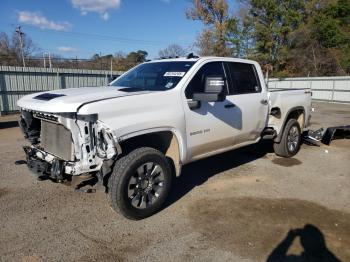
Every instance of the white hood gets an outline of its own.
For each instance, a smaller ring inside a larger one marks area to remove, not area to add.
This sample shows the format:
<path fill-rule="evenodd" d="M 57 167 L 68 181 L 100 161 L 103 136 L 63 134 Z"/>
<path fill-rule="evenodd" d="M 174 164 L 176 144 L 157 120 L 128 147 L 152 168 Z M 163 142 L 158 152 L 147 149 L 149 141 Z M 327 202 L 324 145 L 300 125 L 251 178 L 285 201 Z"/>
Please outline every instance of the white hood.
<path fill-rule="evenodd" d="M 37 111 L 52 113 L 62 113 L 77 112 L 78 108 L 82 105 L 86 103 L 107 99 L 125 96 L 149 93 L 149 91 L 129 92 L 119 91 L 117 87 L 111 87 L 85 87 L 79 88 L 65 89 L 36 93 L 25 96 L 18 100 L 17 104 L 20 108 Z M 52 97 L 45 99 L 41 99 L 36 97 L 44 94 L 48 94 L 48 96 L 53 95 Z"/>

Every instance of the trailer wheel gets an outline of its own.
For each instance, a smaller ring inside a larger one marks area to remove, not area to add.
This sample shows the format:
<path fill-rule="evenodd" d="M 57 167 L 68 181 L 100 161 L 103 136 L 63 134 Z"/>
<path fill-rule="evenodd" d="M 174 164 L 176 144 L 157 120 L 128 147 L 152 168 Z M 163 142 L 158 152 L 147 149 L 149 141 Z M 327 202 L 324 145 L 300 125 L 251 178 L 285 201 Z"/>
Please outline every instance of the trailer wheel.
<path fill-rule="evenodd" d="M 301 129 L 299 124 L 297 120 L 295 119 L 289 119 L 283 131 L 282 137 L 280 142 L 273 145 L 275 154 L 282 157 L 288 157 L 286 158 L 292 157 L 297 154 L 300 148 L 301 140 Z"/>
<path fill-rule="evenodd" d="M 112 174 L 109 180 L 109 195 L 112 208 L 123 215 L 127 218 L 135 220 L 143 219 L 152 215 L 158 211 L 164 203 L 169 193 L 172 178 L 170 166 L 165 156 L 159 151 L 153 148 L 143 147 L 135 150 L 131 152 L 117 161 Z"/>

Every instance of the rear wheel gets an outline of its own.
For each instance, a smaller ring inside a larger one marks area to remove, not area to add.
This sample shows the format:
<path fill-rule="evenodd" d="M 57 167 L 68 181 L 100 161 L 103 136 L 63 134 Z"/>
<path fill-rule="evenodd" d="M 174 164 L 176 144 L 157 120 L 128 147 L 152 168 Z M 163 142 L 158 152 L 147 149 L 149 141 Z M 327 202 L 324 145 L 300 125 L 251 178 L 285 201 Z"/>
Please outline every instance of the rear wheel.
<path fill-rule="evenodd" d="M 283 131 L 282 137 L 280 143 L 274 143 L 274 150 L 276 154 L 277 155 L 283 157 L 293 157 L 298 152 L 300 148 L 301 138 L 301 129 L 299 124 L 297 120 L 295 119 L 289 119 Z"/>
<path fill-rule="evenodd" d="M 114 210 L 121 213 L 126 217 L 130 219 L 142 219 L 152 215 L 158 211 L 167 198 L 171 184 L 171 168 L 165 156 L 160 152 L 152 148 L 143 147 L 133 151 L 124 157 L 118 160 L 115 166 L 109 182 L 109 192 L 110 202 Z"/>

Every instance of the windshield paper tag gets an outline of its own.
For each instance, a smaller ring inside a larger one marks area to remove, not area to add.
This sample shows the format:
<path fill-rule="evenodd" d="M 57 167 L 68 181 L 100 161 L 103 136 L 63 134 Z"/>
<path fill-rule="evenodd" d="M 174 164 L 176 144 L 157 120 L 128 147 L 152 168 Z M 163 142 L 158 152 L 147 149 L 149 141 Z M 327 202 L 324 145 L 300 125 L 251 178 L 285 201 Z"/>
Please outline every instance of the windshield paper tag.
<path fill-rule="evenodd" d="M 167 72 L 163 75 L 166 77 L 183 77 L 185 74 L 185 72 Z"/>

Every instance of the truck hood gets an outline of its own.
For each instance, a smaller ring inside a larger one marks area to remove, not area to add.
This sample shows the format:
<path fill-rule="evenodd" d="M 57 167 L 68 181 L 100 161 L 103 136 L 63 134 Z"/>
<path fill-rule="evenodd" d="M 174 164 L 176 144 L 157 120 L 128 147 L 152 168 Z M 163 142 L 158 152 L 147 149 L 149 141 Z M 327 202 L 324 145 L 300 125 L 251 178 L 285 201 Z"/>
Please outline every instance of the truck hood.
<path fill-rule="evenodd" d="M 84 104 L 113 98 L 150 93 L 150 91 L 146 91 L 128 92 L 118 90 L 118 87 L 104 86 L 106 87 L 86 87 L 67 89 L 58 90 L 36 93 L 25 96 L 18 100 L 17 104 L 20 108 L 29 110 L 45 112 L 52 113 L 68 113 L 75 112 Z"/>

